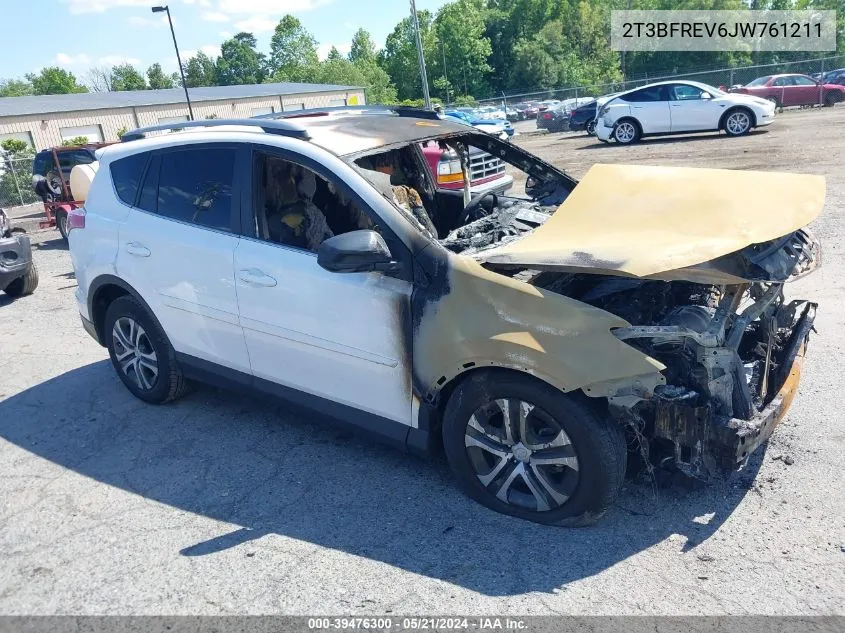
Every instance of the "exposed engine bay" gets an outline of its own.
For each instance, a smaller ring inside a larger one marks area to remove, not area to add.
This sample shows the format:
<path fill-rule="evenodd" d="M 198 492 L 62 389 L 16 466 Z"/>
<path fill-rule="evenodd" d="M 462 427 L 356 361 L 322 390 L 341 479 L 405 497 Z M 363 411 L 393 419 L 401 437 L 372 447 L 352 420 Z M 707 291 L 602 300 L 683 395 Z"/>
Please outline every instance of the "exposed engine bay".
<path fill-rule="evenodd" d="M 761 431 L 762 417 L 787 380 L 789 372 L 812 327 L 816 304 L 804 301 L 785 302 L 782 283 L 754 283 L 729 286 L 576 274 L 523 271 L 520 275 L 534 285 L 589 304 L 622 317 L 633 326 L 614 330 L 615 336 L 664 364 L 666 382 L 632 407 L 611 403 L 611 413 L 648 442 L 649 458 L 654 465 L 671 464 L 691 476 L 704 477 L 734 470 L 756 446 L 753 440 Z"/>

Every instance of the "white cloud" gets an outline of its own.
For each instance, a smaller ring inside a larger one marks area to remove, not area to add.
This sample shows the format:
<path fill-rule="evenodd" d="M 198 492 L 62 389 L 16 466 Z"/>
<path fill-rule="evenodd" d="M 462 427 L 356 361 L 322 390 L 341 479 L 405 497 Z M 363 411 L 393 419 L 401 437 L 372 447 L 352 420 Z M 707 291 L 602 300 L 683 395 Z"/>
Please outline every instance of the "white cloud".
<path fill-rule="evenodd" d="M 232 37 L 232 33 L 228 31 L 220 31 L 219 33 L 220 37 L 225 38 L 223 39 L 228 39 Z"/>
<path fill-rule="evenodd" d="M 167 16 L 155 17 L 132 16 L 128 18 L 128 21 L 132 26 L 141 28 L 148 27 L 160 28 L 169 26 Z M 172 20 L 174 24 L 177 24 L 177 20 L 174 17 Z"/>
<path fill-rule="evenodd" d="M 317 48 L 318 56 L 321 60 L 325 60 L 328 56 L 333 46 L 338 50 L 341 55 L 347 55 L 351 49 L 351 43 L 335 44 L 327 43 L 329 44 L 320 44 Z"/>
<path fill-rule="evenodd" d="M 184 4 L 192 5 L 195 4 L 201 7 L 209 7 L 211 3 L 210 4 L 210 0 L 182 0 Z"/>
<path fill-rule="evenodd" d="M 151 7 L 151 0 L 61 0 L 69 6 L 70 12 L 75 14 L 88 13 L 101 13 L 109 9 L 121 7 Z"/>
<path fill-rule="evenodd" d="M 216 22 L 226 22 L 230 21 L 229 16 L 223 13 L 219 12 L 214 12 L 206 11 L 201 14 L 201 19 L 205 21 Z"/>
<path fill-rule="evenodd" d="M 234 24 L 235 29 L 239 32 L 246 32 L 256 34 L 273 31 L 279 20 L 272 19 L 266 16 L 252 16 L 252 17 L 239 21 Z"/>
<path fill-rule="evenodd" d="M 138 58 L 122 56 L 123 55 L 109 55 L 98 58 L 97 63 L 98 65 L 107 66 L 114 66 L 124 64 L 128 64 L 133 66 L 137 66 L 141 63 Z"/>
<path fill-rule="evenodd" d="M 70 66 L 90 64 L 91 58 L 86 54 L 82 53 L 75 55 L 71 55 L 64 53 L 58 53 L 55 58 L 55 61 L 62 66 Z"/>
<path fill-rule="evenodd" d="M 199 51 L 212 58 L 220 57 L 221 50 L 219 45 L 206 45 L 196 49 L 190 49 L 181 52 L 182 59 L 186 62 L 189 59 L 197 55 Z"/>
<path fill-rule="evenodd" d="M 328 3 L 333 0 L 219 0 L 218 7 L 221 12 L 229 14 L 278 15 L 307 11 Z"/>

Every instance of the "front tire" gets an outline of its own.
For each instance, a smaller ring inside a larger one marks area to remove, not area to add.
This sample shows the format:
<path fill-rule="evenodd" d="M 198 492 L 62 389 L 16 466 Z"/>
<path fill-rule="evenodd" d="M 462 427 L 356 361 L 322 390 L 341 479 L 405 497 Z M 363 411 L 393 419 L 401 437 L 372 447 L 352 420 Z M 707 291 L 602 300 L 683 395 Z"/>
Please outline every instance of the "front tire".
<path fill-rule="evenodd" d="M 7 285 L 5 289 L 5 293 L 13 297 L 19 297 L 29 295 L 33 293 L 37 287 L 39 282 L 38 269 L 33 261 L 29 267 L 25 275 L 16 279 Z"/>
<path fill-rule="evenodd" d="M 749 111 L 743 108 L 740 108 L 730 111 L 726 114 L 723 126 L 727 135 L 733 137 L 742 136 L 748 133 L 752 127 L 752 116 Z"/>
<path fill-rule="evenodd" d="M 632 144 L 638 141 L 641 135 L 641 132 L 638 124 L 633 119 L 622 119 L 616 123 L 612 134 L 614 139 L 617 142 L 624 145 Z"/>
<path fill-rule="evenodd" d="M 131 393 L 143 401 L 154 404 L 162 404 L 173 400 L 184 394 L 187 384 L 176 362 L 175 352 L 163 332 L 152 317 L 140 303 L 130 296 L 123 296 L 114 300 L 106 311 L 103 333 L 112 363 L 120 379 Z"/>
<path fill-rule="evenodd" d="M 588 136 L 595 136 L 595 130 L 596 124 L 595 120 L 590 120 L 592 121 L 588 121 L 585 127 L 585 130 Z"/>
<path fill-rule="evenodd" d="M 483 505 L 498 512 L 540 523 L 575 526 L 591 524 L 600 519 L 616 498 L 623 482 L 627 457 L 625 441 L 620 427 L 611 420 L 600 417 L 585 397 L 566 394 L 530 376 L 508 371 L 477 371 L 456 386 L 444 412 L 443 435 L 445 453 L 458 483 L 465 493 Z"/>

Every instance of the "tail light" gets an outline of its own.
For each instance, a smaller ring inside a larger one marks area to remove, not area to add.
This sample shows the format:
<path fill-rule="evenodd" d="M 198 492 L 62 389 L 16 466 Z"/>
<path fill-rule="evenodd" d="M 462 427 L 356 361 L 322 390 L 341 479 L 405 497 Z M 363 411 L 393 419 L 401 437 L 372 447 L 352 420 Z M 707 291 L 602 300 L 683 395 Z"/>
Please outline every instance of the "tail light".
<path fill-rule="evenodd" d="M 75 229 L 85 229 L 85 220 L 86 212 L 84 207 L 78 207 L 73 209 L 68 213 L 67 220 L 67 227 L 68 233 Z"/>
<path fill-rule="evenodd" d="M 453 183 L 462 183 L 464 179 L 460 160 L 454 157 L 455 153 L 448 153 L 444 152 L 443 156 L 437 166 L 437 181 L 442 184 Z"/>
<path fill-rule="evenodd" d="M 546 119 L 551 119 L 552 117 L 552 113 L 548 112 L 546 112 L 543 114 L 543 118 Z"/>

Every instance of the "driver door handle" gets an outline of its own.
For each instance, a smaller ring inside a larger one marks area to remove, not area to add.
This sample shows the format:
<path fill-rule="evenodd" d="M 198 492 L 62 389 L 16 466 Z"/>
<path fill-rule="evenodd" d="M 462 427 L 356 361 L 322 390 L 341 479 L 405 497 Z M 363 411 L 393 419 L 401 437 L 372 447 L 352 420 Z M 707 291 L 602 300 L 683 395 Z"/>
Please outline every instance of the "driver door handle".
<path fill-rule="evenodd" d="M 249 269 L 243 269 L 239 271 L 239 278 L 241 282 L 254 287 L 273 287 L 277 285 L 277 280 L 273 277 L 256 268 L 251 268 Z"/>

